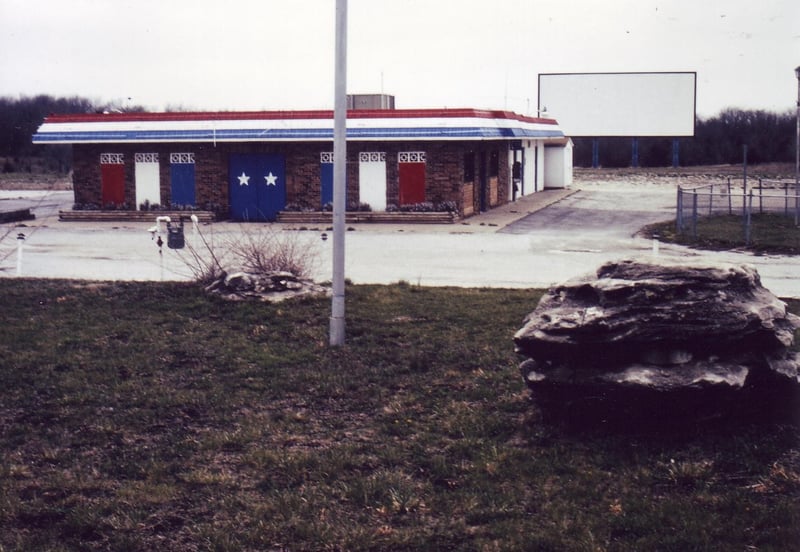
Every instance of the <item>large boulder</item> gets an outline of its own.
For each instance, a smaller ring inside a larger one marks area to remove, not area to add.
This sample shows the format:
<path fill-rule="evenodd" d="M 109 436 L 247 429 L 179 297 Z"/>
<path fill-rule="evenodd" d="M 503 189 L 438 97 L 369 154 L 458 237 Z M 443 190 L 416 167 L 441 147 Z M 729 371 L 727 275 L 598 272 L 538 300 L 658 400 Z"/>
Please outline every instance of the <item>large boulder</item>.
<path fill-rule="evenodd" d="M 596 272 L 551 288 L 514 337 L 517 352 L 528 357 L 520 366 L 522 375 L 545 414 L 565 417 L 572 421 L 675 421 L 741 414 L 795 416 L 800 385 L 800 357 L 792 348 L 795 332 L 800 326 L 800 319 L 786 311 L 786 304 L 762 286 L 756 269 L 746 266 L 675 261 L 643 261 L 627 260 L 603 265 Z"/>

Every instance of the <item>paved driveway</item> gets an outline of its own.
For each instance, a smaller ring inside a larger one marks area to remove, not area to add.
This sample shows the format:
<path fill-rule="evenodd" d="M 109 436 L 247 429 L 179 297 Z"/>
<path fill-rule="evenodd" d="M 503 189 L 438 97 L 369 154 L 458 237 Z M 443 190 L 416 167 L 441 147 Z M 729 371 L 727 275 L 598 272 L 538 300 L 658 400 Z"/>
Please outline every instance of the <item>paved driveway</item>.
<path fill-rule="evenodd" d="M 499 232 L 514 234 L 532 234 L 544 231 L 555 231 L 566 234 L 576 233 L 580 235 L 595 233 L 618 237 L 631 237 L 646 224 L 667 220 L 674 217 L 675 192 L 671 189 L 652 190 L 620 189 L 603 190 L 595 188 L 590 190 L 582 190 L 541 211 L 525 217 L 506 226 Z"/>

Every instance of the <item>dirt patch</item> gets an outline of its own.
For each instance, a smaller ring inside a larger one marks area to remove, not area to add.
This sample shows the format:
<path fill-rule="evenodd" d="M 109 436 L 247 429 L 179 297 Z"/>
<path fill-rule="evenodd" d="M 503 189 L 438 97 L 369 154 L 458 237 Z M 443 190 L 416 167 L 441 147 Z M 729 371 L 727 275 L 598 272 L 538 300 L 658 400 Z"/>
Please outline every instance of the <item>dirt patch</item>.
<path fill-rule="evenodd" d="M 587 168 L 575 167 L 573 171 L 574 187 L 604 187 L 624 185 L 665 187 L 669 186 L 674 187 L 679 186 L 690 187 L 724 181 L 729 177 L 733 180 L 741 180 L 744 175 L 742 165 L 720 165 L 684 167 L 611 168 Z M 748 166 L 747 171 L 748 180 L 766 179 L 785 180 L 794 180 L 794 165 L 790 163 L 768 163 L 759 165 Z"/>
<path fill-rule="evenodd" d="M 574 167 L 573 172 L 575 180 L 608 180 L 612 181 L 629 179 L 668 178 L 701 178 L 714 179 L 730 177 L 740 179 L 743 175 L 743 169 L 742 165 L 723 164 L 685 167 L 607 168 L 592 168 Z M 792 163 L 767 163 L 747 166 L 748 178 L 793 179 L 795 168 Z"/>
<path fill-rule="evenodd" d="M 65 175 L 50 173 L 5 173 L 0 175 L 0 190 L 72 190 L 72 174 Z"/>

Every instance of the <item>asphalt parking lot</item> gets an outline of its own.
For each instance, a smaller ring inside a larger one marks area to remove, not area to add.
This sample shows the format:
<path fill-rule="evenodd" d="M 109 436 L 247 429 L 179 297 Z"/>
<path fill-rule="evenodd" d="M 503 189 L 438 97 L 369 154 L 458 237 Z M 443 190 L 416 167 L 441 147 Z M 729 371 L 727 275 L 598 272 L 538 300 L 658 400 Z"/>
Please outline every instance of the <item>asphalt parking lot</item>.
<path fill-rule="evenodd" d="M 550 191 L 527 197 L 496 210 L 450 225 L 350 225 L 346 237 L 346 276 L 354 283 L 391 283 L 401 281 L 432 286 L 544 288 L 595 269 L 606 261 L 645 256 L 677 256 L 756 265 L 766 287 L 781 297 L 800 297 L 800 258 L 788 256 L 759 256 L 737 252 L 701 252 L 678 246 L 654 243 L 634 235 L 641 226 L 673 217 L 674 187 L 616 187 L 608 189 L 594 188 Z M 0 211 L 31 207 L 37 219 L 16 225 L 4 225 L 0 247 L 0 277 L 20 276 L 98 280 L 187 280 L 192 278 L 187 251 L 162 248 L 161 255 L 150 230 L 154 223 L 84 223 L 58 221 L 58 210 L 71 208 L 72 192 L 16 192 L 0 191 Z M 331 240 L 321 240 L 325 228 L 309 227 L 302 231 L 281 225 L 247 225 L 231 223 L 212 223 L 197 229 L 220 249 L 242 234 L 260 226 L 305 243 L 315 259 L 314 278 L 319 281 L 331 280 Z M 190 224 L 186 229 L 186 242 L 202 247 Z M 19 266 L 17 233 L 26 234 Z"/>

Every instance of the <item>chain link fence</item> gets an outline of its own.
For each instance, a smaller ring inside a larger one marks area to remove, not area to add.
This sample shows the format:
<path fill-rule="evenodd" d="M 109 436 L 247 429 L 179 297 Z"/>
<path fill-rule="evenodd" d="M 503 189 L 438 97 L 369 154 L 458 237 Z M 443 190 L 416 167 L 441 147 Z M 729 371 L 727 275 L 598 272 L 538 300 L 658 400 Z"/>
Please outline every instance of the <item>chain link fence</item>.
<path fill-rule="evenodd" d="M 750 245 L 753 234 L 753 217 L 760 215 L 772 215 L 785 217 L 794 221 L 796 227 L 800 222 L 800 191 L 795 181 L 758 179 L 757 184 L 748 187 L 748 181 L 729 177 L 726 181 L 687 188 L 679 186 L 677 190 L 676 219 L 676 229 L 679 234 L 689 234 L 694 238 L 698 238 L 698 220 L 705 217 L 720 216 L 732 216 L 741 217 L 742 237 L 746 245 Z"/>

